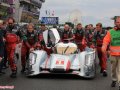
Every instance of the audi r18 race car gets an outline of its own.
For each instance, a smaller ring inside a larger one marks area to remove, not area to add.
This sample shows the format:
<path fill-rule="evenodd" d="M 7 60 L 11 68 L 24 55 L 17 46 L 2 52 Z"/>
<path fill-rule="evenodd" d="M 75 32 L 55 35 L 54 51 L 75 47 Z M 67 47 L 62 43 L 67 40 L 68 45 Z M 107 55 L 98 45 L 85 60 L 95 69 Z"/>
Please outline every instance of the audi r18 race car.
<path fill-rule="evenodd" d="M 60 42 L 60 38 L 59 34 L 57 30 L 53 28 L 53 29 L 48 30 L 43 33 L 43 35 L 46 46 L 48 46 L 48 41 L 51 41 L 51 47 L 49 48 L 52 48 L 53 52 L 52 54 L 48 55 L 46 51 L 42 50 L 36 50 L 31 52 L 29 56 L 29 59 L 27 63 L 27 76 L 32 76 L 45 73 L 52 74 L 72 74 L 87 78 L 94 78 L 96 73 L 95 60 L 96 60 L 95 56 L 95 50 L 94 50 L 91 48 L 86 47 L 85 51 L 80 52 L 80 51 L 75 43 L 71 42 L 63 43 L 65 42 Z"/>

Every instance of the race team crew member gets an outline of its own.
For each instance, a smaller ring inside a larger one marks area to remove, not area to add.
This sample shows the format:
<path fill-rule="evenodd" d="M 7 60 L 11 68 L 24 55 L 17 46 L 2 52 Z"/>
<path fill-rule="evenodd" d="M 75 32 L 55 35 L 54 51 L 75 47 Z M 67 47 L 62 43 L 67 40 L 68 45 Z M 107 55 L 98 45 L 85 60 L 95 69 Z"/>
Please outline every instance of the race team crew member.
<path fill-rule="evenodd" d="M 4 40 L 4 45 L 5 43 L 4 48 L 4 57 L 3 64 L 2 68 L 5 69 L 9 68 L 8 67 L 7 52 L 6 49 L 5 38 Z M 5 21 L 1 21 L 3 22 L 2 27 L 2 31 L 4 35 L 4 39 L 5 37 L 5 35 L 7 24 L 7 20 L 3 20 Z"/>
<path fill-rule="evenodd" d="M 4 21 L 0 20 L 0 75 L 4 74 L 6 73 L 2 71 L 4 59 L 4 45 L 5 47 L 4 42 L 4 31 L 6 30 L 3 30 L 3 22 Z"/>
<path fill-rule="evenodd" d="M 64 25 L 64 30 L 61 37 L 61 39 L 64 43 L 64 40 L 69 39 L 74 39 L 75 37 L 71 30 L 69 25 L 67 24 Z"/>
<path fill-rule="evenodd" d="M 38 35 L 36 31 L 34 29 L 34 25 L 31 23 L 27 25 L 27 30 L 26 31 L 22 37 L 23 42 L 22 43 L 21 56 L 21 60 L 22 68 L 21 73 L 24 73 L 26 65 L 26 60 L 28 59 L 29 53 L 35 49 L 36 49 L 37 44 L 38 40 Z"/>
<path fill-rule="evenodd" d="M 89 25 L 86 25 L 85 28 L 85 37 L 87 42 L 87 46 L 93 48 L 94 48 L 92 40 L 93 40 L 93 34 L 94 34 L 92 30 L 90 28 L 89 30 Z"/>
<path fill-rule="evenodd" d="M 92 30 L 90 31 L 94 32 L 94 29 L 93 24 L 89 24 L 88 26 L 89 30 Z"/>
<path fill-rule="evenodd" d="M 6 45 L 7 55 L 9 63 L 12 73 L 10 76 L 12 78 L 16 78 L 17 70 L 16 62 L 14 58 L 16 46 L 17 42 L 18 44 L 19 39 L 18 34 L 19 36 L 18 30 L 14 23 L 15 23 L 15 20 L 13 18 L 9 18 L 8 21 L 8 26 L 6 28 L 6 35 L 5 33 Z"/>
<path fill-rule="evenodd" d="M 45 24 L 41 24 L 40 29 L 38 32 L 38 44 L 39 42 L 38 46 L 39 44 L 38 48 L 41 49 L 45 49 L 45 43 L 43 37 L 43 33 L 46 29 L 46 28 Z"/>
<path fill-rule="evenodd" d="M 45 50 L 49 56 L 52 52 L 52 50 L 51 46 L 52 46 L 50 41 L 47 46 L 46 44 L 45 46 L 44 38 L 43 37 L 43 33 L 46 29 L 47 31 L 47 28 L 45 24 L 41 24 L 40 29 L 38 33 L 38 43 L 40 44 L 38 44 L 40 48 L 41 49 Z M 48 38 L 50 38 L 49 36 L 48 34 Z M 47 40 L 49 41 L 50 39 Z"/>
<path fill-rule="evenodd" d="M 84 31 L 82 27 L 82 24 L 80 23 L 78 24 L 77 24 L 76 28 L 73 33 L 74 33 L 75 37 L 75 43 L 77 44 L 79 49 L 81 50 L 79 51 L 83 51 L 85 49 L 85 45 L 82 44 L 82 41 L 85 41 L 82 39 L 85 39 L 85 36 Z"/>
<path fill-rule="evenodd" d="M 100 23 L 96 24 L 96 28 L 94 34 L 93 41 L 94 45 L 96 48 L 98 54 L 99 62 L 101 68 L 100 73 L 102 73 L 105 78 L 107 75 L 106 69 L 107 67 L 106 63 L 107 59 L 107 56 L 104 54 L 102 52 L 101 47 L 102 49 L 103 40 L 106 34 L 106 31 L 102 29 L 102 25 L 103 24 Z"/>
<path fill-rule="evenodd" d="M 120 17 L 118 17 L 114 20 L 116 21 L 114 22 L 116 27 L 118 27 L 116 29 L 112 29 L 108 31 L 106 36 L 105 37 L 103 41 L 102 51 L 105 55 L 106 53 L 108 44 L 109 45 L 110 43 L 110 55 L 111 67 L 111 71 L 112 75 L 111 73 L 112 79 L 111 87 L 115 87 L 116 85 L 117 80 L 119 85 L 119 90 L 120 90 Z"/>

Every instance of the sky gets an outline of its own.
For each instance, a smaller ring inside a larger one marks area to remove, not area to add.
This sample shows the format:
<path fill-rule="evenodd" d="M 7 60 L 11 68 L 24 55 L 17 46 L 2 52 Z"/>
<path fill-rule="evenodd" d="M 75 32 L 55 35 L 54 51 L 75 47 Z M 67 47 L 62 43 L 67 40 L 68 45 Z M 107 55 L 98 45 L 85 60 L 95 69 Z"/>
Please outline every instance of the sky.
<path fill-rule="evenodd" d="M 94 25 L 99 22 L 103 23 L 103 26 L 113 26 L 114 24 L 113 20 L 110 19 L 115 16 L 120 16 L 120 0 L 46 0 L 45 3 L 43 3 L 41 10 L 40 17 L 51 16 L 53 15 L 46 15 L 46 9 L 49 12 L 54 13 L 55 18 L 56 17 L 59 17 L 59 22 L 62 23 L 69 21 L 76 22 L 76 23 L 81 22 L 83 25 L 92 24 Z"/>

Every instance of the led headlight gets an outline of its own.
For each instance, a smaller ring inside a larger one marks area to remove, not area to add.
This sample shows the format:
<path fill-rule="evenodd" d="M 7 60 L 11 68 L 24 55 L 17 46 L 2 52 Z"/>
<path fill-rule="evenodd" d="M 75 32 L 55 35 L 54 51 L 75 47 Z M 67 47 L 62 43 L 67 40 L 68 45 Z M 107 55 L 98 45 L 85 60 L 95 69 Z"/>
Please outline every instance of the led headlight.
<path fill-rule="evenodd" d="M 36 62 L 37 54 L 33 53 L 30 53 L 29 60 L 30 65 L 34 65 Z"/>
<path fill-rule="evenodd" d="M 85 65 L 89 66 L 90 65 L 93 63 L 93 58 L 94 58 L 93 54 L 87 54 L 85 57 Z"/>

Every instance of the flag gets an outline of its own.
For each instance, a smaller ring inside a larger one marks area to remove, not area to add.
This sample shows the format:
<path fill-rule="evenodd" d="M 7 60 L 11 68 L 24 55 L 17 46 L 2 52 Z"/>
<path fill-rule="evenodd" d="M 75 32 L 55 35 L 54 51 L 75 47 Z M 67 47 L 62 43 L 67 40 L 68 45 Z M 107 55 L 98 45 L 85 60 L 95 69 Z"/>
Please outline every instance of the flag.
<path fill-rule="evenodd" d="M 45 11 L 46 15 L 48 15 L 48 11 L 47 10 Z"/>
<path fill-rule="evenodd" d="M 54 16 L 54 10 L 52 13 L 52 16 Z"/>
<path fill-rule="evenodd" d="M 46 10 L 45 13 L 47 16 L 50 16 L 51 12 L 50 14 L 50 10 Z"/>
<path fill-rule="evenodd" d="M 51 15 L 51 13 L 49 9 L 48 14 L 50 17 Z"/>

